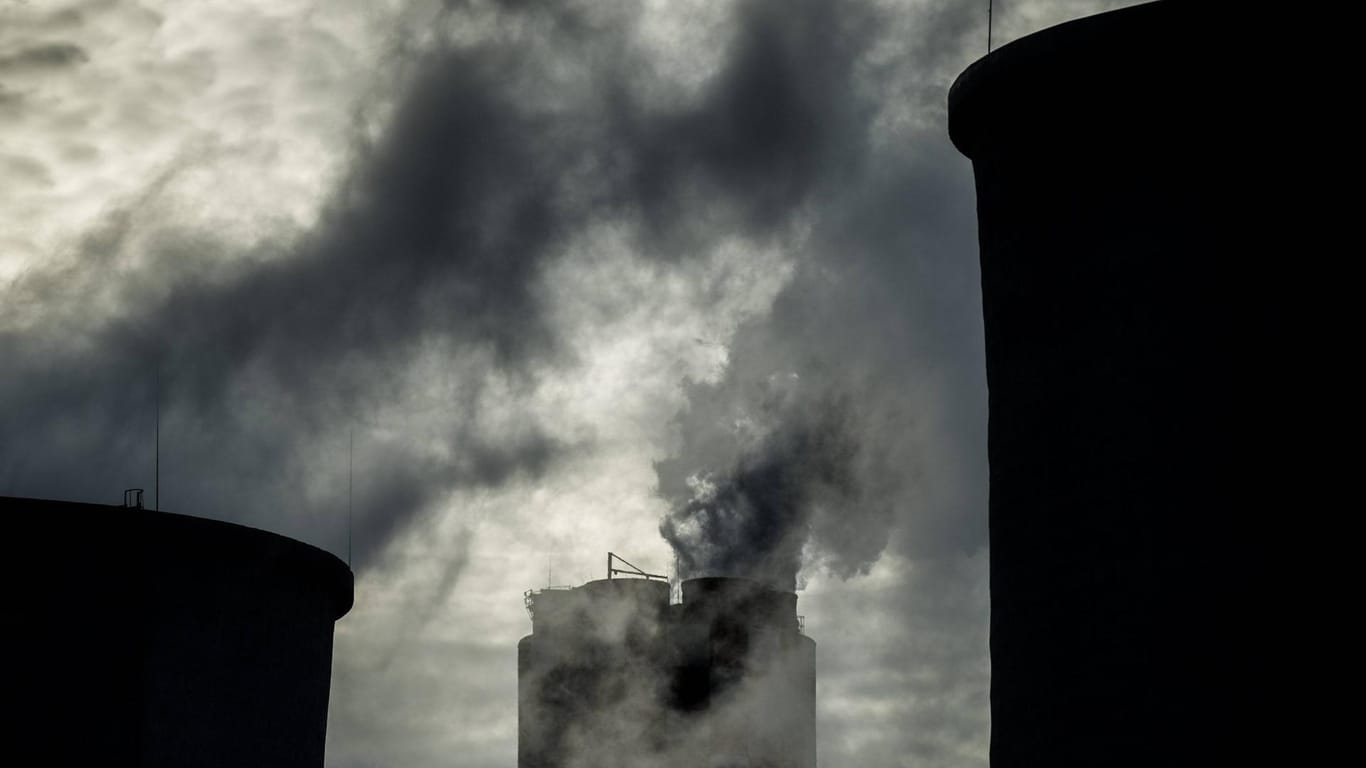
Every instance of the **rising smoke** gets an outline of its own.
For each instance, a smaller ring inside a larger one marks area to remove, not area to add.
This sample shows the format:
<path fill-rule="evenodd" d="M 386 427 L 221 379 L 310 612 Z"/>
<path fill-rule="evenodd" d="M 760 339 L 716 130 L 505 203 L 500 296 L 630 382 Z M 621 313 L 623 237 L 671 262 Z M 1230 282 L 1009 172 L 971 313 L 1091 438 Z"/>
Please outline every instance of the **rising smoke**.
<path fill-rule="evenodd" d="M 367 474 L 355 497 L 355 563 L 365 568 L 436 499 L 453 489 L 500 485 L 515 477 L 540 474 L 570 447 L 531 417 L 505 416 L 495 400 L 523 399 L 573 361 L 546 317 L 544 274 L 578 232 L 603 221 L 620 221 L 637 230 L 643 256 L 680 261 L 735 235 L 758 240 L 781 233 L 827 164 L 836 103 L 849 53 L 829 31 L 840 26 L 831 8 L 790 15 L 767 3 L 742 3 L 736 19 L 739 31 L 713 88 L 683 106 L 658 105 L 630 76 L 642 66 L 630 31 L 639 19 L 629 5 L 539 5 L 446 10 L 434 24 L 455 34 L 478 22 L 540 50 L 480 42 L 417 49 L 406 91 L 378 142 L 358 141 L 354 168 L 326 206 L 316 230 L 290 242 L 266 242 L 200 273 L 187 268 L 224 245 L 158 216 L 158 190 L 185 169 L 177 166 L 85 238 L 69 262 L 31 270 L 7 286 L 0 349 L 8 372 L 0 387 L 0 492 L 99 501 L 115 498 L 129 484 L 150 485 L 150 430 L 159 401 L 166 448 L 162 507 L 255 524 L 335 547 L 337 523 L 290 510 L 336 509 L 348 434 L 359 430 Z M 791 65 L 804 59 L 821 64 L 810 78 L 794 78 Z M 593 57 L 575 53 L 591 33 Z M 568 59 L 582 67 L 566 78 L 561 65 Z M 137 275 L 109 283 L 109 270 Z"/>
<path fill-rule="evenodd" d="M 767 314 L 741 325 L 732 338 L 725 368 L 716 380 L 688 384 L 686 404 L 674 418 L 675 443 L 656 465 L 657 491 L 670 507 L 659 529 L 673 547 L 684 575 L 749 575 L 789 589 L 817 571 L 845 578 L 867 572 L 894 541 L 898 552 L 914 555 L 975 551 L 984 540 L 984 493 L 955 472 L 981 454 L 984 426 L 977 411 L 982 383 L 964 333 L 975 335 L 976 276 L 953 265 L 953 259 L 971 258 L 969 190 L 948 194 L 958 183 L 951 153 L 931 115 L 904 114 L 912 106 L 941 108 L 931 73 L 942 68 L 949 49 L 929 45 L 889 51 L 874 25 L 850 25 L 850 35 L 837 47 L 850 61 L 823 73 L 839 83 L 830 89 L 831 112 L 846 116 L 850 124 L 826 133 L 821 155 L 830 159 L 793 215 L 801 219 L 806 237 L 793 252 L 795 275 Z M 955 40 L 972 26 L 968 14 L 949 10 L 922 18 L 916 40 Z M 803 78 L 820 69 L 796 49 L 778 70 Z M 888 21 L 877 10 L 865 9 L 877 23 Z"/>
<path fill-rule="evenodd" d="M 981 15 L 969 3 L 903 8 L 891 3 L 752 0 L 723 4 L 576 2 L 443 2 L 397 50 L 396 105 L 377 138 L 356 137 L 350 168 L 311 231 L 233 251 L 213 235 L 168 217 L 159 189 L 187 168 L 180 164 L 107 217 L 67 259 L 36 266 L 3 288 L 0 333 L 0 493 L 114 502 L 125 485 L 151 485 L 148 435 L 159 396 L 163 431 L 163 507 L 252 524 L 337 548 L 335 510 L 345 506 L 347 435 L 357 435 L 356 566 L 362 570 L 385 565 L 386 547 L 454 489 L 495 489 L 551 475 L 565 458 L 593 449 L 590 437 L 559 432 L 528 406 L 534 394 L 575 368 L 574 352 L 553 319 L 551 276 L 578 268 L 568 246 L 596 226 L 620 229 L 636 257 L 672 269 L 729 241 L 783 247 L 794 272 L 770 310 L 734 328 L 720 373 L 689 385 L 656 469 L 658 493 L 669 508 L 659 528 L 690 574 L 749 574 L 788 587 L 810 574 L 862 575 L 890 551 L 928 564 L 870 610 L 911 628 L 911 604 L 935 606 L 912 659 L 902 647 L 880 649 L 882 668 L 933 671 L 906 720 L 957 724 L 909 743 L 897 732 L 859 751 L 863 764 L 972 764 L 964 752 L 983 740 L 985 645 L 960 642 L 984 637 L 979 571 L 942 563 L 979 551 L 985 542 L 981 360 L 970 174 L 942 134 L 947 81 L 976 51 Z M 470 539 L 464 533 L 436 543 L 441 564 L 429 606 L 446 597 L 461 574 Z M 338 702 L 342 726 L 367 734 L 376 711 Z M 424 722 L 426 703 L 405 687 L 384 700 Z M 857 687 L 879 691 L 891 683 L 844 669 Z M 341 667 L 338 679 L 377 686 L 373 675 Z M 0 107 L 23 102 L 6 86 Z"/>
<path fill-rule="evenodd" d="M 755 579 L 787 592 L 795 589 L 803 552 L 811 538 L 813 517 L 839 514 L 856 503 L 861 485 L 856 475 L 859 446 L 853 432 L 850 400 L 827 397 L 811 401 L 801 400 L 793 390 L 801 385 L 793 373 L 787 389 L 769 382 L 758 402 L 759 413 L 736 411 L 730 421 L 735 446 L 708 446 L 704 456 L 671 457 L 656 464 L 661 494 L 670 504 L 671 511 L 661 525 L 661 533 L 678 554 L 683 578 L 712 575 L 739 576 Z M 717 387 L 703 387 L 693 393 L 694 399 L 717 403 L 721 394 Z"/>

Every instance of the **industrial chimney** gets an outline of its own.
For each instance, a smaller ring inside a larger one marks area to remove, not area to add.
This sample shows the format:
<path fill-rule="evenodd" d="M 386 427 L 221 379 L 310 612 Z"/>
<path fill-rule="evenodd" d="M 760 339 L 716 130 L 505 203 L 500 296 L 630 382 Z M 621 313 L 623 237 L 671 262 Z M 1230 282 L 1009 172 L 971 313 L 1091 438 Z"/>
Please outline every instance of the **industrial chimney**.
<path fill-rule="evenodd" d="M 36 765 L 80 765 L 320 768 L 323 764 L 334 623 L 352 604 L 352 574 L 345 564 L 327 552 L 284 537 L 239 525 L 131 507 L 0 497 L 0 517 L 7 545 L 0 570 L 7 597 L 0 621 L 9 668 L 0 691 L 9 724 L 21 723 L 5 747 L 11 754 L 32 755 Z"/>
<path fill-rule="evenodd" d="M 1005 45 L 962 72 L 949 93 L 949 130 L 954 144 L 972 160 L 976 179 L 989 401 L 992 767 L 1221 765 L 1230 699 L 1225 658 L 1235 644 L 1226 627 L 1233 586 L 1246 577 L 1232 523 L 1252 465 L 1229 469 L 1239 452 L 1233 402 L 1247 386 L 1232 357 L 1255 323 L 1239 306 L 1248 255 L 1237 248 L 1230 208 L 1250 194 L 1228 170 L 1251 159 L 1233 156 L 1232 142 L 1246 128 L 1247 105 L 1237 105 L 1239 42 L 1215 15 L 1232 6 L 1158 1 L 1067 23 Z"/>
<path fill-rule="evenodd" d="M 682 582 L 682 603 L 669 605 L 669 583 L 651 578 L 608 578 L 573 588 L 563 587 L 527 592 L 526 600 L 534 631 L 519 642 L 519 768 L 557 768 L 564 765 L 647 766 L 670 768 L 716 765 L 731 768 L 815 768 L 815 642 L 801 633 L 795 595 L 740 578 L 699 578 Z"/>

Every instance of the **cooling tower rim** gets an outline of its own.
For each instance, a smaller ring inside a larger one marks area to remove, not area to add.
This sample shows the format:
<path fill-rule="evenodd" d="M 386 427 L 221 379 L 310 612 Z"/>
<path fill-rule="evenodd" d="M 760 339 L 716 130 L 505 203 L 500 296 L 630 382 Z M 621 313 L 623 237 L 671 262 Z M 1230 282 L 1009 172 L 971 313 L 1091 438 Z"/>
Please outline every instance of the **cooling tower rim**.
<path fill-rule="evenodd" d="M 756 594 L 764 593 L 787 594 L 796 594 L 790 590 L 779 589 L 763 581 L 746 577 L 730 576 L 701 576 L 683 580 L 682 587 L 685 603 L 689 594 L 718 592 L 723 591 L 740 591 Z"/>
<path fill-rule="evenodd" d="M 666 597 L 670 587 L 669 583 L 661 580 L 619 576 L 610 579 L 606 578 L 590 580 L 570 591 L 584 590 L 588 593 L 597 594 L 609 591 L 658 592 L 664 593 Z"/>
<path fill-rule="evenodd" d="M 1155 69 L 1183 69 L 1193 79 L 1203 74 L 1174 54 L 1174 50 L 1194 51 L 1217 30 L 1214 4 L 1173 0 L 1158 0 L 1066 21 L 1011 41 L 970 64 L 953 82 L 948 93 L 948 134 L 961 153 L 974 159 L 1004 136 L 1024 134 L 1035 136 L 1057 126 L 1058 103 L 1069 103 L 1068 114 L 1080 113 L 1099 87 L 1110 95 L 1134 83 L 1109 80 L 1112 71 L 1136 71 L 1135 61 Z"/>
<path fill-rule="evenodd" d="M 682 583 L 713 584 L 727 584 L 727 583 L 752 585 L 757 588 L 766 589 L 773 589 L 761 581 L 750 577 L 734 576 L 720 576 L 710 575 L 708 576 L 700 576 L 684 579 Z"/>
<path fill-rule="evenodd" d="M 284 573 L 316 584 L 331 604 L 334 621 L 351 610 L 354 599 L 354 580 L 352 571 L 340 558 L 320 548 L 277 533 L 235 523 L 175 513 L 111 505 L 27 497 L 0 496 L 0 523 L 22 532 L 21 538 L 88 538 L 94 541 L 127 541 L 128 529 L 137 527 L 135 542 L 145 544 L 149 536 L 175 536 L 178 543 L 195 549 L 191 552 L 271 558 L 270 562 L 284 566 Z M 140 550 L 126 553 L 136 566 L 145 568 L 157 555 L 154 549 L 145 546 Z"/>

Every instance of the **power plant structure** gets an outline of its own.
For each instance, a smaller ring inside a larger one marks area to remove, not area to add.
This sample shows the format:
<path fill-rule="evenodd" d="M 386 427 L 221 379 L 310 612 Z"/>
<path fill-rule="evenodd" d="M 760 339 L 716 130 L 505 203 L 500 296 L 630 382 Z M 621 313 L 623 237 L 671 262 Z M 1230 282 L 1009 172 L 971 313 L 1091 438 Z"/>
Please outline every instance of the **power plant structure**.
<path fill-rule="evenodd" d="M 1250 225 L 1230 213 L 1259 190 L 1229 171 L 1251 161 L 1231 149 L 1252 109 L 1237 101 L 1252 40 L 1237 38 L 1217 4 L 1163 1 L 1105 13 L 1049 28 L 999 48 L 964 70 L 949 92 L 949 133 L 957 148 L 972 160 L 976 181 L 989 405 L 992 766 L 1217 766 L 1226 756 L 1235 694 L 1227 658 L 1244 641 L 1227 627 L 1253 554 L 1237 537 L 1270 498 L 1254 499 L 1258 484 L 1272 491 L 1279 482 L 1271 471 L 1255 478 L 1254 442 L 1239 442 L 1250 414 L 1240 405 L 1267 388 L 1238 363 L 1238 350 L 1261 331 L 1242 303 L 1251 255 L 1240 248 Z"/>
<path fill-rule="evenodd" d="M 7 665 L 0 693 L 11 735 L 5 748 L 42 765 L 84 765 L 320 768 L 323 764 L 335 622 L 350 609 L 353 597 L 352 572 L 342 561 L 325 551 L 279 535 L 229 523 L 143 509 L 135 492 L 122 507 L 0 496 L 0 513 L 8 545 L 0 567 L 8 598 L 0 616 Z"/>
<path fill-rule="evenodd" d="M 710 577 L 682 581 L 681 602 L 671 603 L 671 586 L 663 576 L 614 567 L 616 556 L 609 553 L 608 577 L 576 587 L 550 587 L 525 594 L 533 631 L 518 644 L 519 707 L 518 768 L 559 768 L 563 766 L 769 768 L 815 768 L 815 642 L 803 633 L 794 593 L 775 590 L 749 579 Z"/>

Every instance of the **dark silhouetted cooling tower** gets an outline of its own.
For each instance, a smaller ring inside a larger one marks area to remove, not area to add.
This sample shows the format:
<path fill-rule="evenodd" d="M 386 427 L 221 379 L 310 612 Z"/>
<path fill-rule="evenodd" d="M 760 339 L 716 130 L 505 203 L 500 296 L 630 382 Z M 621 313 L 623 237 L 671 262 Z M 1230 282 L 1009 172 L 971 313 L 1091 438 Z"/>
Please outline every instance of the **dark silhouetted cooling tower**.
<path fill-rule="evenodd" d="M 547 589 L 527 594 L 534 632 L 519 642 L 519 768 L 577 766 L 682 768 L 703 765 L 723 765 L 729 768 L 815 768 L 815 642 L 799 632 L 795 594 L 775 591 L 745 579 L 705 578 L 683 582 L 681 604 L 669 605 L 669 586 L 661 581 L 638 579 L 598 580 L 574 589 Z"/>
<path fill-rule="evenodd" d="M 1248 223 L 1230 219 L 1232 202 L 1252 195 L 1228 169 L 1254 161 L 1229 150 L 1248 129 L 1247 110 L 1232 104 L 1247 57 L 1237 47 L 1258 45 L 1220 24 L 1211 3 L 1158 2 L 1059 25 L 1006 45 L 973 65 L 957 79 L 948 97 L 951 140 L 972 160 L 976 179 L 989 397 L 992 766 L 1221 765 L 1231 700 L 1225 658 L 1240 641 L 1226 627 L 1234 586 L 1248 578 L 1234 520 L 1256 479 L 1251 464 L 1232 474 L 1230 464 L 1252 452 L 1237 443 L 1235 421 L 1256 418 L 1232 406 L 1263 384 L 1239 373 L 1238 346 L 1260 331 L 1256 320 L 1240 308 L 1252 255 L 1240 249 Z"/>
<path fill-rule="evenodd" d="M 353 576 L 342 562 L 326 552 L 281 536 L 233 524 L 133 508 L 0 497 L 0 518 L 6 544 L 0 567 L 6 594 L 0 615 L 7 667 L 0 692 L 9 724 L 25 723 L 5 745 L 8 754 L 32 755 L 33 765 L 203 766 L 309 766 L 323 766 L 334 622 L 351 608 Z"/>

